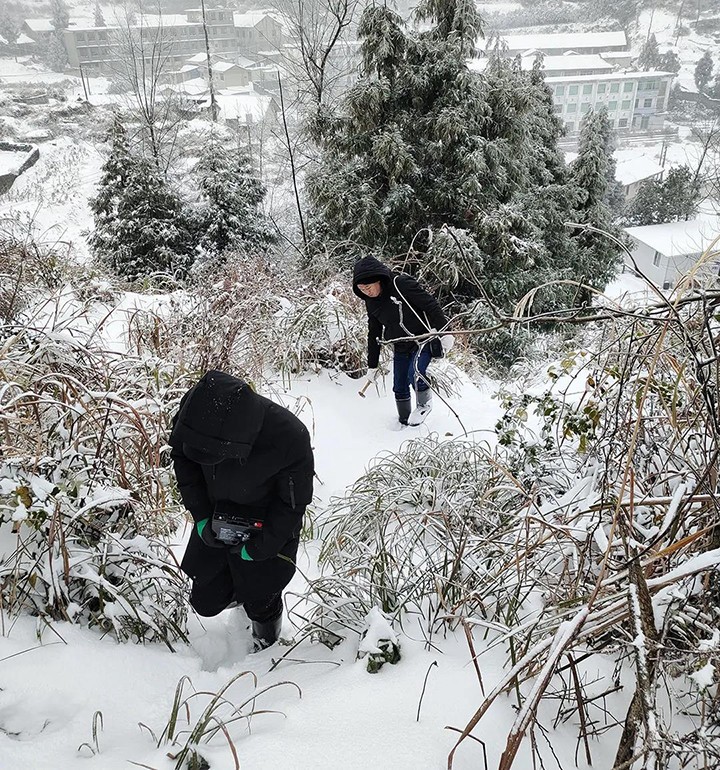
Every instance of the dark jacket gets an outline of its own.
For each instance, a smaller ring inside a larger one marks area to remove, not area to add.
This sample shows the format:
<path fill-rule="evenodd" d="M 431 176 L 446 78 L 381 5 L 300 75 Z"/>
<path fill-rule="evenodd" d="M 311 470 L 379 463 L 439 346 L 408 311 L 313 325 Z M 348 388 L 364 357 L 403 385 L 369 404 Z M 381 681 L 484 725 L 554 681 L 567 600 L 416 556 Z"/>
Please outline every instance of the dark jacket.
<path fill-rule="evenodd" d="M 376 368 L 379 361 L 380 345 L 378 338 L 388 340 L 424 334 L 431 329 L 441 330 L 448 322 L 437 300 L 410 276 L 392 271 L 374 257 L 364 257 L 354 264 L 353 289 L 356 295 L 365 301 L 368 315 L 368 368 Z M 378 280 L 382 283 L 382 293 L 376 298 L 367 297 L 358 288 L 358 283 L 371 283 Z M 416 347 L 416 342 L 395 343 L 394 348 L 399 352 L 410 352 Z"/>
<path fill-rule="evenodd" d="M 277 556 L 282 554 L 295 562 L 304 510 L 312 498 L 314 463 L 308 430 L 299 419 L 283 407 L 257 394 L 243 381 L 220 371 L 209 371 L 183 398 L 174 421 L 169 443 L 179 490 L 184 504 L 196 522 L 212 516 L 216 505 L 222 509 L 263 521 L 263 528 L 248 541 L 245 549 L 254 561 L 247 561 L 226 549 L 211 548 L 203 543 L 194 527 L 181 566 L 193 580 L 209 580 L 226 565 L 230 566 L 240 601 L 260 599 L 282 590 L 294 574 L 294 566 Z M 190 458 L 202 459 L 209 454 L 216 464 L 201 464 Z"/>

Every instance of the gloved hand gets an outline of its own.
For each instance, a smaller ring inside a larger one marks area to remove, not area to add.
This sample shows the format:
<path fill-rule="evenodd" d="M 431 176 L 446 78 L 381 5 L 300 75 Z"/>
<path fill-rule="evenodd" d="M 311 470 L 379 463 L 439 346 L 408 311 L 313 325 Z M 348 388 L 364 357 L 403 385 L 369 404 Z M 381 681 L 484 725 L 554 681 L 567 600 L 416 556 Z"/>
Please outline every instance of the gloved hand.
<path fill-rule="evenodd" d="M 196 523 L 196 530 L 203 543 L 208 546 L 214 548 L 226 548 L 226 545 L 216 538 L 212 529 L 209 517 Z"/>
<path fill-rule="evenodd" d="M 366 378 L 369 383 L 373 383 L 378 376 L 378 368 L 368 368 Z"/>
<path fill-rule="evenodd" d="M 441 336 L 441 343 L 444 354 L 447 354 L 453 347 L 455 343 L 455 339 L 453 335 L 448 334 Z"/>

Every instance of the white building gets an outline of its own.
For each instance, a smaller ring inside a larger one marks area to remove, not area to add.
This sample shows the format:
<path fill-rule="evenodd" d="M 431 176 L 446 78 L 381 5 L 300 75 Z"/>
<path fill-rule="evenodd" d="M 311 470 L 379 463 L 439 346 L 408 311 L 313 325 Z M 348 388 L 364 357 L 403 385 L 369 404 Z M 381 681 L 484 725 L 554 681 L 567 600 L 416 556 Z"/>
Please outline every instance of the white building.
<path fill-rule="evenodd" d="M 706 255 L 701 270 L 706 276 L 709 271 L 717 275 L 720 262 L 720 253 L 715 241 L 720 235 L 720 226 L 717 218 L 711 218 L 626 228 L 625 232 L 630 236 L 632 243 L 631 247 L 632 259 L 626 257 L 626 268 L 632 272 L 635 267 L 658 286 L 667 289 L 673 288 L 680 278 L 694 270 L 701 256 Z"/>
<path fill-rule="evenodd" d="M 627 202 L 631 201 L 637 194 L 643 182 L 653 180 L 661 180 L 665 168 L 653 158 L 643 155 L 635 157 L 617 161 L 615 178 L 620 182 Z"/>
<path fill-rule="evenodd" d="M 626 52 L 630 50 L 625 32 L 612 31 L 608 32 L 527 34 L 503 34 L 499 35 L 500 46 L 510 57 L 530 51 L 539 51 L 549 56 L 562 55 L 569 52 L 580 54 L 598 54 L 606 52 Z M 494 48 L 498 41 L 498 38 L 489 37 L 478 40 L 477 49 L 484 50 Z"/>
<path fill-rule="evenodd" d="M 663 127 L 673 73 L 658 71 L 636 72 L 614 72 L 574 76 L 568 75 L 546 77 L 545 81 L 553 91 L 555 111 L 562 119 L 569 134 L 578 132 L 583 115 L 592 110 L 606 108 L 613 128 L 625 131 L 655 129 Z"/>

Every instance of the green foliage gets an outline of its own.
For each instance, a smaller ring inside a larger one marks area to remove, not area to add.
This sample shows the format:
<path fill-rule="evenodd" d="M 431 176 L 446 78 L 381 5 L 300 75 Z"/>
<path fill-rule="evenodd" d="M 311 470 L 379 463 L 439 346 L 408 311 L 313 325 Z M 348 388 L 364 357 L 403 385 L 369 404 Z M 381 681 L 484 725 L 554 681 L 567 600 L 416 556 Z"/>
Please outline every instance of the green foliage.
<path fill-rule="evenodd" d="M 619 267 L 622 251 L 620 247 L 602 233 L 621 238 L 621 232 L 613 222 L 613 201 L 616 195 L 618 184 L 615 179 L 614 137 L 606 109 L 590 112 L 582 119 L 578 155 L 572 165 L 572 173 L 581 196 L 575 214 L 575 222 L 595 228 L 603 233 L 582 229 L 577 234 L 577 259 L 575 265 L 576 276 L 581 282 L 602 289 L 614 275 Z M 591 299 L 587 291 L 583 290 L 577 293 L 576 303 L 587 303 Z"/>
<path fill-rule="evenodd" d="M 130 151 L 127 135 L 121 122 L 115 118 L 110 134 L 111 150 L 105 164 L 96 197 L 90 202 L 95 220 L 95 229 L 90 239 L 90 244 L 96 257 L 105 263 L 118 275 L 129 280 L 134 280 L 160 273 L 169 273 L 183 277 L 193 260 L 193 244 L 187 227 L 182 201 L 169 184 L 154 162 L 134 156 Z"/>
<path fill-rule="evenodd" d="M 677 53 L 673 51 L 669 51 L 660 55 L 660 56 L 657 66 L 659 70 L 678 74 L 681 67 L 680 59 Z"/>
<path fill-rule="evenodd" d="M 106 26 L 105 19 L 99 2 L 96 2 L 94 6 L 94 23 L 96 27 L 102 27 Z"/>
<path fill-rule="evenodd" d="M 59 35 L 61 31 L 68 28 L 70 21 L 70 15 L 68 7 L 65 0 L 51 0 L 51 16 L 52 22 L 56 35 Z"/>
<path fill-rule="evenodd" d="M 695 68 L 694 75 L 694 79 L 699 91 L 704 92 L 712 78 L 714 63 L 710 51 L 706 51 L 699 60 Z"/>
<path fill-rule="evenodd" d="M 643 46 L 637 62 L 638 66 L 645 71 L 656 69 L 660 67 L 661 57 L 659 53 L 657 40 L 654 33 L 649 36 Z"/>
<path fill-rule="evenodd" d="M 686 165 L 668 171 L 665 181 L 649 180 L 643 182 L 636 196 L 629 205 L 624 217 L 626 224 L 634 226 L 657 224 L 688 219 L 696 213 L 700 194 L 699 186 L 691 170 Z"/>
<path fill-rule="evenodd" d="M 226 148 L 217 136 L 212 136 L 203 149 L 200 158 L 193 171 L 200 193 L 200 200 L 193 211 L 193 227 L 196 231 L 199 248 L 210 254 L 220 255 L 231 248 L 242 248 L 248 250 L 268 244 L 274 240 L 274 234 L 260 207 L 266 192 L 264 186 L 253 170 L 250 160 L 242 150 Z"/>
<path fill-rule="evenodd" d="M 7 43 L 12 46 L 16 43 L 21 31 L 21 22 L 17 15 L 12 11 L 4 1 L 0 6 L 0 37 L 4 38 Z"/>
<path fill-rule="evenodd" d="M 55 72 L 61 72 L 67 67 L 68 63 L 67 51 L 58 33 L 54 33 L 49 36 L 48 45 L 45 56 L 47 65 Z"/>

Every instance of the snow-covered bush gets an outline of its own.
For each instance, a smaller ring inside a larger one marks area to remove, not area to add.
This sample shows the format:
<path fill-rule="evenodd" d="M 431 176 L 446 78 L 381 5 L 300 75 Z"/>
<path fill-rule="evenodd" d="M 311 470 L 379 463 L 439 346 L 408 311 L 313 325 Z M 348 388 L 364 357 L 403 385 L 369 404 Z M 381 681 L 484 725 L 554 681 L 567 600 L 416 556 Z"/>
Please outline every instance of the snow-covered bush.
<path fill-rule="evenodd" d="M 0 418 L 3 428 L 0 480 L 0 589 L 3 608 L 12 613 L 27 609 L 39 615 L 87 623 L 115 633 L 119 639 L 172 641 L 183 637 L 186 608 L 186 580 L 173 565 L 167 539 L 181 521 L 164 452 L 169 417 L 187 383 L 175 380 L 175 372 L 141 359 L 112 355 L 91 346 L 92 332 L 74 337 L 59 325 L 45 332 L 15 328 L 0 343 Z"/>
<path fill-rule="evenodd" d="M 363 310 L 349 288 L 334 283 L 324 286 L 307 285 L 296 277 L 286 274 L 265 257 L 228 256 L 226 264 L 210 262 L 198 269 L 193 276 L 192 293 L 174 295 L 169 310 L 137 312 L 130 325 L 131 344 L 138 350 L 149 350 L 162 359 L 172 361 L 186 370 L 199 372 L 214 368 L 237 372 L 251 382 L 260 383 L 270 375 L 280 374 L 285 377 L 311 368 L 328 367 L 352 373 L 363 369 L 366 346 L 366 323 Z"/>

